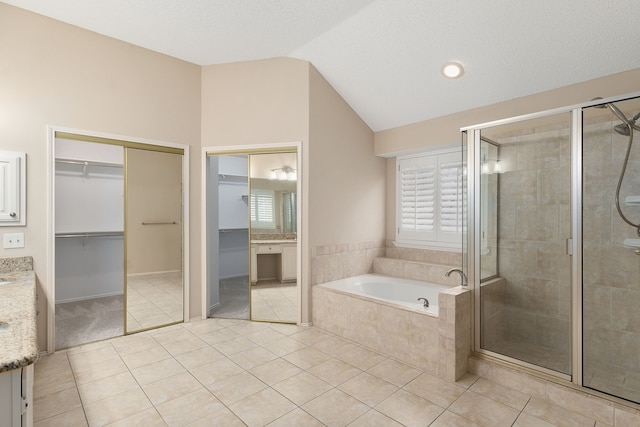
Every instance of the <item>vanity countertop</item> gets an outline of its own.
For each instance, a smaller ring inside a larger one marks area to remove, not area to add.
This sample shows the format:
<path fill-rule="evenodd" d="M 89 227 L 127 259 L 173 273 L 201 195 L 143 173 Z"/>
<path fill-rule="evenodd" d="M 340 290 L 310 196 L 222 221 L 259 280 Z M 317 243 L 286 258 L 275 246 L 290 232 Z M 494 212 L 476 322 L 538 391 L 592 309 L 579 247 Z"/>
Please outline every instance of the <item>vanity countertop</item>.
<path fill-rule="evenodd" d="M 252 239 L 251 244 L 295 244 L 298 242 L 295 240 L 287 239 L 289 240 L 253 240 Z"/>
<path fill-rule="evenodd" d="M 11 370 L 24 367 L 35 362 L 38 356 L 36 320 L 36 287 L 35 272 L 31 271 L 17 271 L 0 273 L 0 373 Z"/>

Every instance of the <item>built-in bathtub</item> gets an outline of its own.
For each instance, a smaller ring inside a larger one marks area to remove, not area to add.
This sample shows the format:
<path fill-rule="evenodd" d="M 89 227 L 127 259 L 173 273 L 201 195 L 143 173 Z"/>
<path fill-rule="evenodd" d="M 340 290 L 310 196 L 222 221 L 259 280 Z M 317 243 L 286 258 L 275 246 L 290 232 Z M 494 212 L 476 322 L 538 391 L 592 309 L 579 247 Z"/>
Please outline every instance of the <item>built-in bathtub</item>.
<path fill-rule="evenodd" d="M 351 294 L 384 302 L 392 306 L 396 306 L 401 309 L 408 309 L 423 314 L 438 317 L 438 299 L 440 292 L 451 288 L 447 286 L 414 280 L 375 274 L 365 274 L 322 284 L 320 286 L 340 292 Z M 424 297 L 428 302 L 428 308 L 424 304 L 424 300 L 418 300 Z"/>
<path fill-rule="evenodd" d="M 312 319 L 315 326 L 348 339 L 391 357 L 451 380 L 456 380 L 466 372 L 466 359 L 469 353 L 470 333 L 470 295 L 466 288 L 447 286 L 375 274 L 368 274 L 316 285 L 312 288 Z M 417 298 L 428 298 L 430 307 L 425 308 Z"/>

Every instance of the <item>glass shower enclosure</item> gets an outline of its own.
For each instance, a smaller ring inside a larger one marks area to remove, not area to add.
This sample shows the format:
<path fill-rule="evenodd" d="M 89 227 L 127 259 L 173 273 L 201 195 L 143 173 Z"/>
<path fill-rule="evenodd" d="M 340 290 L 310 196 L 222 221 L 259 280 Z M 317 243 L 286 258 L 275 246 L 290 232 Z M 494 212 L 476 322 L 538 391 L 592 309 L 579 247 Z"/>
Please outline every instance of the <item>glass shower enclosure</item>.
<path fill-rule="evenodd" d="M 640 403 L 640 230 L 640 148 L 633 144 L 633 136 L 640 136 L 640 127 L 634 124 L 640 116 L 640 93 L 623 97 L 591 101 L 580 105 L 508 119 L 462 129 L 466 156 L 468 229 L 464 244 L 466 274 L 474 291 L 475 332 L 474 345 L 476 352 L 518 364 L 623 399 Z"/>

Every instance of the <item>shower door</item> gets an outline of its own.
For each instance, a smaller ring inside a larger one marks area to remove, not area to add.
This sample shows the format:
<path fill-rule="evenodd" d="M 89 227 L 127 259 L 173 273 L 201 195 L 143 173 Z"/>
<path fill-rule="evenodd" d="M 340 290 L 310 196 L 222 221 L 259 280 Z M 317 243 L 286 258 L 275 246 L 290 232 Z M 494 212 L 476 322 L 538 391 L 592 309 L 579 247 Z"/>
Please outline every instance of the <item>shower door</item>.
<path fill-rule="evenodd" d="M 477 307 L 479 319 L 479 344 L 481 349 L 499 357 L 518 360 L 567 376 L 571 374 L 572 327 L 571 306 L 571 257 L 567 252 L 568 241 L 571 237 L 571 138 L 569 113 L 565 113 L 481 129 L 476 146 L 480 161 L 475 176 L 479 183 L 479 217 L 476 223 L 479 228 L 480 274 L 479 299 Z"/>
<path fill-rule="evenodd" d="M 640 223 L 640 150 L 637 146 L 640 134 L 635 128 L 632 132 L 622 122 L 622 118 L 631 119 L 640 112 L 640 100 L 636 98 L 602 106 L 583 109 L 583 197 L 582 228 L 583 250 L 582 301 L 583 315 L 582 336 L 583 386 L 636 402 L 640 402 L 640 299 L 640 237 L 636 226 Z M 626 223 L 623 216 L 634 225 Z"/>

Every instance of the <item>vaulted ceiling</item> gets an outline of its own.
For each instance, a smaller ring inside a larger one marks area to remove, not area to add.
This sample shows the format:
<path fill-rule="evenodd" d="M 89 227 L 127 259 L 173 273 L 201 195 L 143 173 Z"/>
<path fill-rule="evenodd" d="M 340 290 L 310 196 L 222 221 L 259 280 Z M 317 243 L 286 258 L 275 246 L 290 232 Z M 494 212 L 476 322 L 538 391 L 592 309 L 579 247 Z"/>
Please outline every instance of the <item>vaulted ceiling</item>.
<path fill-rule="evenodd" d="M 2 0 L 9 4 L 199 65 L 208 65 L 286 56 L 310 61 L 374 131 L 382 130 L 539 92 L 640 67 L 640 6 L 633 0 L 283 0 Z M 464 64 L 465 72 L 459 79 L 448 80 L 441 75 L 441 67 L 450 59 Z"/>

